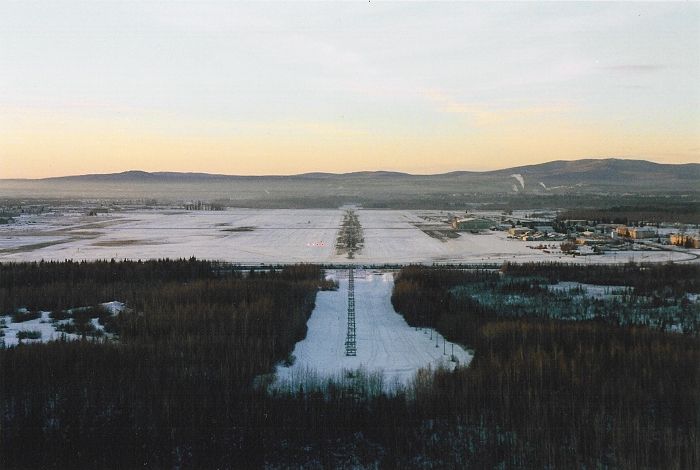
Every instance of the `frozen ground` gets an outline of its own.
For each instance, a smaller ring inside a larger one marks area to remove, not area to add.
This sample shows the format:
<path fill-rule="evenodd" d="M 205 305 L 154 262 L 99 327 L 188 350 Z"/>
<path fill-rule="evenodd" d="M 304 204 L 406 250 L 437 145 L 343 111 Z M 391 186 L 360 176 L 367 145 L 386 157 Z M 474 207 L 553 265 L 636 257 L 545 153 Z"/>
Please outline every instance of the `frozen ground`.
<path fill-rule="evenodd" d="M 225 211 L 171 211 L 161 210 L 125 211 L 89 217 L 79 213 L 20 216 L 16 224 L 0 226 L 0 261 L 126 259 L 177 258 L 194 256 L 201 259 L 216 259 L 241 263 L 326 263 L 347 262 L 346 257 L 335 254 L 335 242 L 344 211 L 340 209 L 269 210 L 234 209 Z M 427 263 L 560 261 L 577 263 L 654 262 L 697 260 L 700 250 L 680 251 L 630 251 L 572 258 L 555 249 L 548 253 L 533 248 L 541 243 L 508 239 L 505 232 L 463 233 L 457 238 L 442 240 L 430 236 L 423 231 L 426 227 L 447 228 L 440 220 L 445 220 L 449 214 L 437 211 L 357 210 L 364 232 L 364 247 L 354 258 L 355 263 Z"/>
<path fill-rule="evenodd" d="M 345 357 L 345 343 L 347 327 L 347 275 L 345 271 L 333 273 L 339 277 L 340 287 L 337 291 L 318 292 L 316 300 L 316 306 L 307 324 L 308 330 L 306 338 L 296 344 L 293 354 L 297 358 L 291 367 L 278 366 L 277 371 L 278 384 L 303 383 L 309 378 L 341 377 L 344 372 L 361 368 L 369 374 L 381 372 L 386 389 L 390 389 L 397 383 L 405 385 L 411 382 L 418 370 L 429 366 L 434 369 L 438 366 L 454 367 L 458 363 L 464 365 L 469 363 L 472 356 L 458 345 L 447 342 L 440 336 L 436 347 L 435 332 L 432 340 L 427 330 L 418 330 L 409 326 L 402 317 L 394 311 L 390 298 L 393 287 L 393 273 L 361 271 L 356 272 L 355 281 L 357 357 Z M 456 362 L 450 360 L 453 349 Z"/>

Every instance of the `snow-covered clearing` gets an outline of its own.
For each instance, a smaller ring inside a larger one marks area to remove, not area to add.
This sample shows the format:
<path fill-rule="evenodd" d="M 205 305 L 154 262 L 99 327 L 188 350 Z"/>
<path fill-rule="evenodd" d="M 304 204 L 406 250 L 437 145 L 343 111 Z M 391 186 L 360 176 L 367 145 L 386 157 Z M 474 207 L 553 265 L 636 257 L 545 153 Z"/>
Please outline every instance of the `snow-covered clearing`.
<path fill-rule="evenodd" d="M 345 357 L 345 343 L 347 328 L 347 304 L 348 288 L 347 271 L 328 272 L 339 280 L 339 290 L 319 292 L 316 298 L 316 306 L 307 324 L 308 330 L 306 338 L 297 343 L 292 354 L 296 359 L 291 367 L 277 366 L 277 384 L 281 386 L 318 381 L 327 378 L 341 378 L 349 371 L 361 369 L 369 375 L 382 374 L 384 388 L 391 391 L 397 384 L 406 385 L 411 382 L 419 368 L 454 367 L 458 364 L 467 365 L 473 356 L 458 345 L 447 342 L 440 335 L 436 345 L 436 334 L 421 330 L 410 327 L 400 315 L 394 311 L 390 298 L 394 283 L 393 274 L 385 272 L 359 271 L 355 273 L 357 357 Z M 450 361 L 453 350 L 456 361 Z"/>
<path fill-rule="evenodd" d="M 49 316 L 50 312 L 40 312 L 41 316 L 35 319 L 16 323 L 12 322 L 11 316 L 0 316 L 0 325 L 3 321 L 7 328 L 1 328 L 5 335 L 0 338 L 0 342 L 4 341 L 5 347 L 10 347 L 18 345 L 20 341 L 17 335 L 21 332 L 39 332 L 41 337 L 34 339 L 27 338 L 20 340 L 24 343 L 31 343 L 46 342 L 60 339 L 63 335 L 67 339 L 79 339 L 79 335 L 61 333 L 56 330 L 57 323 L 52 322 Z"/>
<path fill-rule="evenodd" d="M 632 288 L 625 286 L 598 285 L 569 281 L 562 281 L 549 286 L 550 291 L 567 293 L 580 290 L 584 296 L 599 299 L 609 299 L 632 291 Z"/>
<path fill-rule="evenodd" d="M 364 246 L 351 261 L 335 252 L 335 243 L 344 212 L 340 209 L 234 209 L 223 211 L 141 210 L 116 212 L 89 217 L 81 213 L 52 214 L 21 216 L 16 223 L 0 226 L 0 262 L 51 260 L 140 259 L 196 257 L 248 264 L 267 263 L 340 263 L 353 262 L 358 264 L 409 263 L 498 263 L 505 262 L 557 261 L 581 264 L 697 260 L 697 255 L 689 251 L 623 251 L 594 256 L 566 256 L 556 249 L 549 250 L 533 249 L 542 243 L 509 239 L 505 232 L 461 233 L 457 238 L 437 239 L 424 232 L 425 227 L 449 230 L 447 223 L 448 213 L 441 211 L 357 209 L 357 213 L 364 232 Z"/>
<path fill-rule="evenodd" d="M 99 305 L 111 314 L 115 315 L 120 313 L 126 309 L 126 305 L 124 303 L 117 301 L 112 301 L 110 302 L 106 302 Z"/>
<path fill-rule="evenodd" d="M 74 321 L 70 318 L 61 320 L 54 320 L 50 318 L 51 312 L 45 311 L 41 311 L 39 317 L 35 319 L 18 322 L 12 322 L 12 315 L 0 315 L 0 332 L 5 333 L 0 338 L 0 343 L 4 343 L 5 347 L 17 346 L 20 342 L 18 335 L 22 333 L 39 332 L 39 338 L 24 338 L 20 341 L 25 344 L 34 343 L 43 343 L 60 339 L 71 340 L 77 340 L 81 338 L 80 334 L 62 332 L 57 329 L 60 325 L 70 324 Z M 116 301 L 99 304 L 103 308 L 113 315 L 118 314 L 126 308 L 124 303 Z M 106 335 L 103 325 L 100 324 L 97 317 L 89 319 L 97 335 Z M 67 312 L 72 315 L 73 310 L 81 310 L 79 309 L 69 309 Z M 28 313 L 27 309 L 18 309 L 23 313 Z"/>

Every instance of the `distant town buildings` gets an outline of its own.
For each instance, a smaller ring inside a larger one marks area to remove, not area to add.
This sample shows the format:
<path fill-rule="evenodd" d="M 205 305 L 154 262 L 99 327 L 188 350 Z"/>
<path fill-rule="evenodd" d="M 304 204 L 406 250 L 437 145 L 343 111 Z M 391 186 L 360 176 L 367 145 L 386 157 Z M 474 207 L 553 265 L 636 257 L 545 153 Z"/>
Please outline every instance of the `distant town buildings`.
<path fill-rule="evenodd" d="M 191 210 L 198 211 L 196 210 L 207 211 L 218 211 L 223 210 L 223 206 L 221 204 L 213 203 L 198 201 L 193 201 L 195 202 L 190 201 L 183 204 L 183 208 L 186 210 Z"/>
<path fill-rule="evenodd" d="M 660 245 L 667 245 L 671 244 L 688 249 L 700 249 L 700 234 L 697 227 L 663 224 L 631 226 L 619 223 L 601 223 L 597 220 L 577 219 L 558 219 L 556 215 L 542 216 L 538 214 L 526 214 L 515 216 L 504 211 L 500 216 L 466 214 L 466 216 L 450 214 L 441 221 L 449 223 L 453 231 L 477 232 L 488 230 L 506 232 L 509 238 L 523 241 L 540 242 L 540 245 L 529 247 L 546 250 L 551 248 L 548 242 L 560 242 L 566 246 L 564 252 L 576 254 L 599 254 L 608 251 L 635 250 L 649 250 L 660 249 Z M 681 232 L 672 234 L 673 229 Z M 656 243 L 646 243 L 647 240 Z"/>
<path fill-rule="evenodd" d="M 641 239 L 654 238 L 658 236 L 657 230 L 653 227 L 646 226 L 640 227 L 633 227 L 619 226 L 616 230 L 617 235 L 621 237 L 626 237 L 634 239 Z"/>
<path fill-rule="evenodd" d="M 671 234 L 669 238 L 670 243 L 673 245 L 679 246 L 687 248 L 700 248 L 700 235 L 696 234 L 691 235 L 687 234 L 677 233 L 679 234 Z"/>

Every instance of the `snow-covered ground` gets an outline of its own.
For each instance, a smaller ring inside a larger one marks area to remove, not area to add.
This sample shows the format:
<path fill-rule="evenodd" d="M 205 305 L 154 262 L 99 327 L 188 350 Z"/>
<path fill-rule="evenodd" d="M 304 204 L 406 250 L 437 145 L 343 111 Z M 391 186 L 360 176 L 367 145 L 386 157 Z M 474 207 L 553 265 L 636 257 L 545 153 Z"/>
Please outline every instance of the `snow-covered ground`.
<path fill-rule="evenodd" d="M 344 211 L 340 209 L 232 209 L 223 211 L 144 210 L 118 212 L 89 217 L 81 213 L 50 214 L 19 217 L 17 223 L 0 226 L 0 261 L 127 259 L 177 258 L 194 256 L 201 259 L 214 259 L 243 263 L 327 263 L 348 262 L 347 258 L 336 254 L 335 242 Z M 447 230 L 447 225 L 438 221 L 447 219 L 448 214 L 440 211 L 380 210 L 358 209 L 357 213 L 364 230 L 364 248 L 355 255 L 354 263 L 444 263 L 556 261 L 582 263 L 664 262 L 668 261 L 697 260 L 700 251 L 637 251 L 611 252 L 597 256 L 566 256 L 556 249 L 545 251 L 532 248 L 541 243 L 508 239 L 505 232 L 462 233 L 456 238 L 441 240 L 431 237 L 422 230 L 428 224 Z"/>
<path fill-rule="evenodd" d="M 0 329 L 5 335 L 0 337 L 0 343 L 4 343 L 5 347 L 10 347 L 18 345 L 20 341 L 17 335 L 21 332 L 39 332 L 40 336 L 34 339 L 26 338 L 20 340 L 24 343 L 36 343 L 47 342 L 61 339 L 72 340 L 81 339 L 79 334 L 61 332 L 57 330 L 57 326 L 62 324 L 71 323 L 73 319 L 67 319 L 55 321 L 50 318 L 51 312 L 45 311 L 41 311 L 39 317 L 35 319 L 19 322 L 12 322 L 12 315 L 0 315 Z M 114 301 L 101 304 L 100 305 L 113 315 L 118 314 L 126 308 L 122 302 Z M 99 323 L 97 318 L 92 318 L 91 322 L 95 330 L 104 334 L 104 327 Z M 26 309 L 19 310 L 26 313 Z"/>
<path fill-rule="evenodd" d="M 411 382 L 420 368 L 453 367 L 457 364 L 467 365 L 473 356 L 458 345 L 447 342 L 440 335 L 437 348 L 434 331 L 432 340 L 427 330 L 418 330 L 407 325 L 403 317 L 394 311 L 390 298 L 394 283 L 393 274 L 386 272 L 375 272 L 359 270 L 355 275 L 356 325 L 357 357 L 345 357 L 345 344 L 347 329 L 347 311 L 348 281 L 346 271 L 329 272 L 341 282 L 338 291 L 324 291 L 317 294 L 315 308 L 307 324 L 308 330 L 306 338 L 297 343 L 292 354 L 296 359 L 291 367 L 277 366 L 277 384 L 292 384 L 303 383 L 308 379 L 321 379 L 331 377 L 342 377 L 345 372 L 360 369 L 369 374 L 382 373 L 384 388 L 390 390 L 397 384 L 406 385 Z M 450 361 L 453 350 L 456 361 Z"/>

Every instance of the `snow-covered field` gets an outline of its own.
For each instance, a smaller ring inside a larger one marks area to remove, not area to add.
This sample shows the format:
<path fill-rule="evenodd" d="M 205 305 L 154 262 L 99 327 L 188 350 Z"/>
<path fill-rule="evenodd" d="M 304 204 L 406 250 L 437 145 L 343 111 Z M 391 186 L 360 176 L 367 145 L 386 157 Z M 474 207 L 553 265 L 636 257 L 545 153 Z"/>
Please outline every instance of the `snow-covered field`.
<path fill-rule="evenodd" d="M 347 371 L 361 369 L 368 374 L 382 373 L 384 388 L 391 389 L 397 384 L 405 385 L 411 382 L 420 368 L 444 366 L 454 368 L 456 364 L 467 365 L 473 356 L 458 345 L 447 342 L 440 335 L 437 346 L 434 331 L 432 339 L 427 330 L 418 330 L 407 325 L 403 317 L 394 311 L 390 298 L 393 287 L 393 274 L 386 272 L 375 272 L 359 270 L 355 275 L 357 357 L 345 357 L 345 343 L 347 328 L 347 271 L 328 272 L 339 279 L 340 287 L 337 291 L 318 292 L 316 299 L 316 306 L 307 324 L 308 330 L 306 338 L 296 344 L 293 353 L 296 359 L 291 367 L 277 366 L 277 384 L 304 383 L 309 379 L 340 377 Z M 450 359 L 453 352 L 456 362 Z"/>
<path fill-rule="evenodd" d="M 89 217 L 81 213 L 74 213 L 21 216 L 15 224 L 0 226 L 0 261 L 125 259 L 174 258 L 194 256 L 201 259 L 216 259 L 241 263 L 293 263 L 300 262 L 323 263 L 348 262 L 346 258 L 335 253 L 335 242 L 344 211 L 340 209 L 233 209 L 225 211 L 183 211 L 150 210 L 118 212 Z M 700 250 L 688 251 L 630 251 L 572 258 L 555 249 L 548 253 L 533 248 L 541 243 L 508 239 L 505 232 L 462 233 L 457 238 L 442 240 L 431 237 L 422 230 L 428 224 L 445 229 L 437 220 L 447 218 L 447 214 L 436 211 L 370 210 L 359 209 L 357 213 L 364 230 L 364 247 L 354 258 L 355 263 L 427 263 L 559 261 L 581 263 L 665 262 L 697 259 Z"/>

